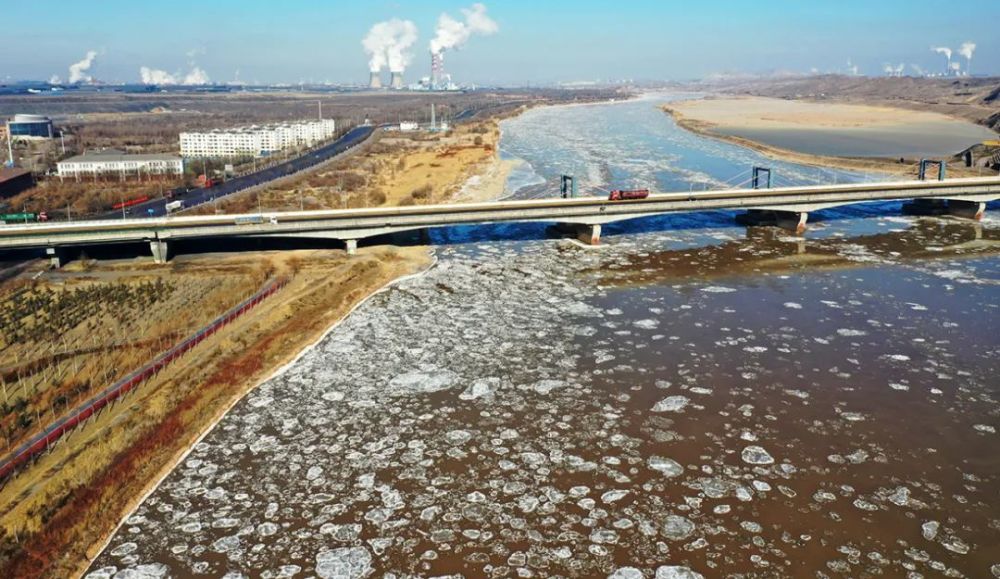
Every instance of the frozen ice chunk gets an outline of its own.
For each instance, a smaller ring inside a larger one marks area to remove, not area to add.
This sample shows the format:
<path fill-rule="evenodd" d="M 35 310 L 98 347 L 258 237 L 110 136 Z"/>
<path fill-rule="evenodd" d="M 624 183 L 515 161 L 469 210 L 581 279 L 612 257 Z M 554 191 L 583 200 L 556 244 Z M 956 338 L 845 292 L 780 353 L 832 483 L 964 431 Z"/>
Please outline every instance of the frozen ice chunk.
<path fill-rule="evenodd" d="M 542 380 L 534 384 L 533 388 L 537 393 L 545 395 L 557 388 L 563 387 L 567 384 L 561 380 L 556 380 L 548 379 L 546 380 Z"/>
<path fill-rule="evenodd" d="M 618 569 L 608 576 L 608 579 L 643 579 L 643 574 L 639 569 L 632 567 L 624 567 Z"/>
<path fill-rule="evenodd" d="M 763 448 L 755 445 L 751 445 L 744 448 L 741 455 L 744 462 L 749 464 L 760 465 L 772 464 L 774 461 L 773 457 Z"/>
<path fill-rule="evenodd" d="M 695 531 L 695 524 L 687 518 L 679 515 L 671 514 L 665 518 L 661 526 L 661 532 L 666 538 L 677 541 L 686 539 Z"/>
<path fill-rule="evenodd" d="M 652 409 L 653 412 L 680 412 L 686 407 L 689 402 L 688 397 L 677 395 L 667 397 L 656 403 Z"/>
<path fill-rule="evenodd" d="M 700 289 L 700 291 L 710 293 L 727 293 L 736 292 L 736 289 L 722 286 L 708 286 Z"/>
<path fill-rule="evenodd" d="M 665 476 L 669 478 L 676 477 L 683 473 L 684 467 L 672 459 L 658 456 L 652 456 L 647 461 L 649 468 L 660 472 Z"/>
<path fill-rule="evenodd" d="M 449 388 L 455 381 L 457 377 L 454 373 L 446 370 L 428 372 L 420 371 L 414 371 L 399 375 L 390 380 L 389 385 L 392 389 L 405 394 L 421 394 L 437 392 Z"/>
<path fill-rule="evenodd" d="M 612 490 L 606 492 L 602 494 L 601 498 L 603 502 L 607 503 L 611 503 L 619 501 L 627 495 L 629 491 L 623 490 Z"/>
<path fill-rule="evenodd" d="M 499 389 L 500 383 L 500 379 L 495 377 L 490 377 L 482 379 L 478 379 L 459 395 L 459 398 L 465 400 L 474 400 L 482 397 L 491 395 Z"/>
<path fill-rule="evenodd" d="M 323 551 L 316 555 L 316 574 L 323 579 L 359 579 L 372 574 L 372 557 L 369 551 L 363 547 L 342 547 Z"/>
<path fill-rule="evenodd" d="M 655 573 L 655 579 L 705 579 L 703 575 L 694 571 L 687 567 L 681 566 L 660 566 Z"/>

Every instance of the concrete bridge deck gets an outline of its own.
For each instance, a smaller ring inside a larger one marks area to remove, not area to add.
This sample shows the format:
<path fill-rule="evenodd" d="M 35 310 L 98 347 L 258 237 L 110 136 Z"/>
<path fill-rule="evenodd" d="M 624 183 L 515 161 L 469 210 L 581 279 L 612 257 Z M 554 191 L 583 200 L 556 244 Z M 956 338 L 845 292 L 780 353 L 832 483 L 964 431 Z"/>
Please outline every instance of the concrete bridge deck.
<path fill-rule="evenodd" d="M 360 239 L 399 232 L 459 225 L 511 222 L 548 222 L 575 227 L 584 241 L 597 244 L 602 224 L 669 213 L 715 210 L 747 210 L 750 222 L 768 221 L 801 231 L 811 211 L 863 202 L 894 200 L 915 200 L 918 205 L 975 219 L 981 218 L 986 203 L 1000 198 L 1000 177 L 913 181 L 653 194 L 641 200 L 613 201 L 598 197 L 541 199 L 468 204 L 453 204 L 364 209 L 257 213 L 234 215 L 185 216 L 107 221 L 90 221 L 8 225 L 0 227 L 0 249 L 44 249 L 57 259 L 59 248 L 142 242 L 149 242 L 155 260 L 165 260 L 171 240 L 214 239 L 229 237 L 300 237 L 342 240 L 352 252 Z"/>

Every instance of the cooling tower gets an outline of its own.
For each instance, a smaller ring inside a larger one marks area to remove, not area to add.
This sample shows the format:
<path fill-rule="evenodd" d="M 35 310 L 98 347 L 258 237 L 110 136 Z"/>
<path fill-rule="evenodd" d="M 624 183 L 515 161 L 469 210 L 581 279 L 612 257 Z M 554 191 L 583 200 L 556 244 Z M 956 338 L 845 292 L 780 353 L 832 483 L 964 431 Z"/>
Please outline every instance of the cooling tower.
<path fill-rule="evenodd" d="M 390 85 L 392 89 L 402 89 L 404 86 L 403 81 L 402 72 L 392 72 Z"/>
<path fill-rule="evenodd" d="M 369 87 L 372 89 L 378 89 L 382 88 L 382 84 L 379 72 L 374 70 L 370 75 L 370 80 Z"/>

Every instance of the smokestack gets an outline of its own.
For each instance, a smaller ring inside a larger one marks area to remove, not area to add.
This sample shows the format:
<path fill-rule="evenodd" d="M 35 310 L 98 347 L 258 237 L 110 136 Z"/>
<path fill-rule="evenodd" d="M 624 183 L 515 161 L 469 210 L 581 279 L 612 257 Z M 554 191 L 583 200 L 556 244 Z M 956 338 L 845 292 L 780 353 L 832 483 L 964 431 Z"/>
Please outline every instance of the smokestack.
<path fill-rule="evenodd" d="M 432 88 L 438 88 L 441 86 L 444 75 L 443 58 L 443 54 L 439 52 L 431 52 L 431 84 Z"/>
<path fill-rule="evenodd" d="M 392 89 L 400 89 L 404 88 L 402 73 L 401 71 L 391 72 L 391 80 L 390 85 Z"/>
<path fill-rule="evenodd" d="M 369 88 L 374 89 L 378 89 L 382 88 L 382 83 L 379 71 L 372 71 L 370 74 L 370 79 Z"/>

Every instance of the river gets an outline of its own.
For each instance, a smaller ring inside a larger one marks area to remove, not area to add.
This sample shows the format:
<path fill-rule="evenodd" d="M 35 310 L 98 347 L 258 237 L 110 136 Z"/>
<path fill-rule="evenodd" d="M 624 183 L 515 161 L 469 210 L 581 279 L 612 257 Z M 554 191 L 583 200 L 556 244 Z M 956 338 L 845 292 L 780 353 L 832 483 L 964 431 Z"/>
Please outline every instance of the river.
<path fill-rule="evenodd" d="M 779 576 L 1000 576 L 1000 470 L 996 331 L 1000 298 L 1000 222 L 990 213 L 982 223 L 900 216 L 897 203 L 821 212 L 804 238 L 770 228 L 738 228 L 727 211 L 652 219 L 609 227 L 600 250 L 549 237 L 542 225 L 473 227 L 431 232 L 439 262 L 431 270 L 372 297 L 294 364 L 243 399 L 126 521 L 91 568 L 89 577 L 181 576 L 343 577 L 384 576 L 660 577 Z M 524 161 L 511 178 L 518 198 L 547 194 L 560 173 L 575 175 L 582 193 L 621 185 L 673 190 L 721 184 L 762 160 L 756 153 L 683 132 L 648 99 L 619 104 L 537 109 L 503 123 L 502 153 Z M 796 182 L 868 177 L 768 162 L 784 178 Z"/>

